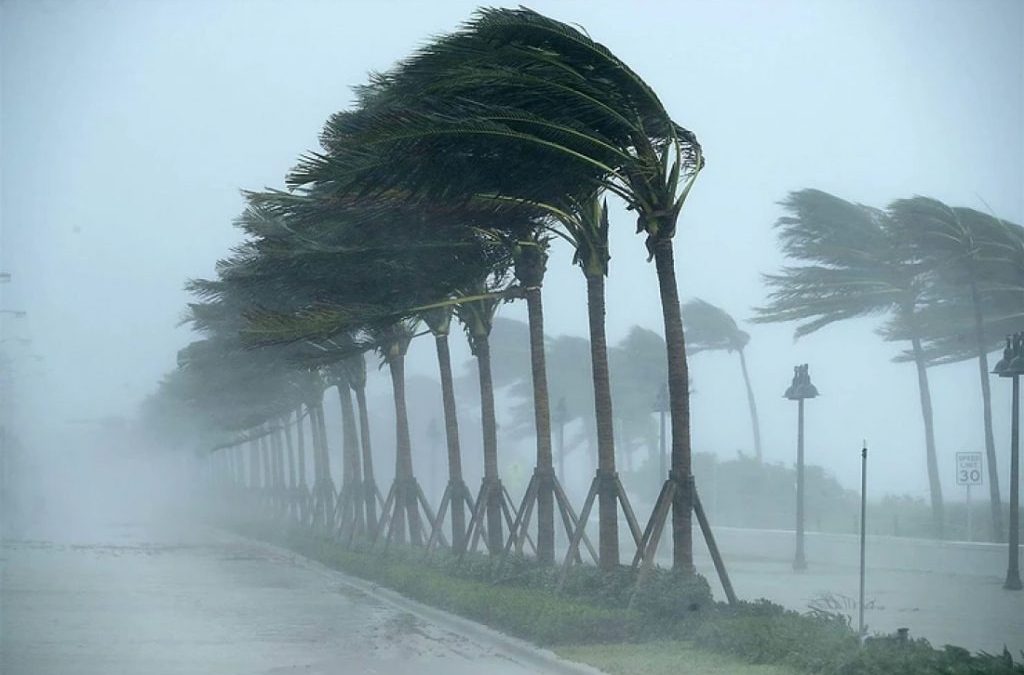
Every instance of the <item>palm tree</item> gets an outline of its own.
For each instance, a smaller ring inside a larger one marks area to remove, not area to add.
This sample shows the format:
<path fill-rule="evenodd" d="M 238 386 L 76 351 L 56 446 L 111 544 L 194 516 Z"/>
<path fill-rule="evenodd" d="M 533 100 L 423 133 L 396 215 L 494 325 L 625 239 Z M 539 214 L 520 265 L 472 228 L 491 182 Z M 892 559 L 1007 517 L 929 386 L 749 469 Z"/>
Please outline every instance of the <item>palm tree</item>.
<path fill-rule="evenodd" d="M 918 196 L 893 202 L 889 207 L 893 225 L 916 247 L 920 256 L 928 260 L 939 276 L 933 292 L 939 298 L 925 312 L 924 328 L 931 338 L 927 345 L 935 359 L 947 363 L 971 357 L 977 358 L 983 403 L 983 422 L 989 479 L 992 526 L 997 540 L 1001 540 L 1004 529 L 992 419 L 988 353 L 1001 348 L 1003 332 L 992 332 L 986 318 L 1000 313 L 994 302 L 1006 284 L 998 275 L 999 262 L 1006 254 L 1006 227 L 996 218 L 969 208 L 951 207 L 937 200 Z M 964 349 L 964 334 L 970 334 L 973 339 L 967 342 L 972 349 Z"/>
<path fill-rule="evenodd" d="M 383 499 L 375 480 L 368 410 L 365 390 L 366 384 L 366 367 L 364 354 L 360 352 L 346 357 L 342 362 L 346 370 L 346 380 L 355 394 L 359 421 L 361 458 L 363 471 L 361 493 L 363 497 L 367 532 L 374 532 L 378 529 L 377 512 L 377 505 L 383 505 Z"/>
<path fill-rule="evenodd" d="M 755 453 L 758 463 L 763 460 L 760 430 L 755 398 L 751 384 L 744 351 L 750 339 L 750 335 L 739 328 L 734 319 L 723 309 L 696 297 L 683 305 L 683 314 L 686 318 L 685 329 L 691 352 L 723 350 L 730 353 L 734 352 L 738 354 L 747 395 L 752 427 Z"/>
<path fill-rule="evenodd" d="M 335 520 L 338 524 L 338 534 L 350 541 L 353 536 L 365 533 L 365 516 L 363 511 L 365 503 L 362 492 L 362 474 L 360 450 L 356 427 L 356 419 L 352 396 L 352 390 L 348 381 L 348 371 L 343 364 L 337 364 L 328 369 L 329 380 L 337 389 L 341 415 L 342 457 L 343 468 L 341 488 L 337 499 Z"/>
<path fill-rule="evenodd" d="M 465 506 L 473 509 L 472 497 L 463 479 L 459 430 L 450 353 L 448 341 L 453 310 L 450 305 L 425 311 L 422 316 L 434 337 L 440 376 L 448 456 L 449 479 L 438 512 L 437 521 L 432 528 L 430 545 L 436 538 L 435 534 L 444 518 L 445 509 L 451 508 L 452 551 L 460 555 L 466 548 L 466 534 Z"/>
<path fill-rule="evenodd" d="M 609 225 L 607 204 L 595 193 L 585 199 L 570 203 L 570 208 L 559 211 L 558 219 L 565 231 L 565 236 L 575 247 L 574 261 L 581 269 L 586 280 L 591 362 L 598 455 L 597 471 L 581 513 L 579 530 L 585 527 L 594 496 L 598 498 L 599 516 L 599 566 L 609 571 L 619 566 L 618 509 L 621 505 L 637 547 L 641 546 L 641 535 L 626 493 L 616 472 L 615 439 L 613 423 L 614 417 L 607 342 L 605 330 L 605 284 L 610 256 L 608 242 Z M 581 536 L 573 536 L 566 561 L 572 560 Z"/>
<path fill-rule="evenodd" d="M 928 269 L 918 258 L 893 226 L 886 212 L 845 201 L 822 191 L 807 189 L 790 194 L 782 204 L 789 213 L 776 223 L 783 252 L 801 264 L 784 267 L 779 274 L 764 275 L 770 289 L 768 305 L 757 310 L 756 322 L 803 321 L 794 332 L 798 339 L 838 321 L 892 312 L 906 325 L 916 368 L 925 438 L 926 459 L 935 534 L 941 538 L 943 531 L 943 503 L 935 445 L 932 405 L 927 372 L 929 364 L 923 345 L 919 322 Z"/>
<path fill-rule="evenodd" d="M 673 433 L 673 462 L 662 500 L 673 507 L 674 566 L 692 570 L 690 435 L 687 368 L 672 245 L 680 210 L 704 159 L 695 137 L 671 119 L 653 90 L 619 58 L 580 31 L 529 10 L 484 9 L 460 31 L 437 40 L 362 91 L 362 114 L 335 119 L 327 154 L 308 157 L 290 179 L 296 185 L 331 182 L 346 194 L 379 194 L 396 187 L 436 201 L 486 195 L 538 204 L 556 204 L 567 197 L 601 188 L 623 199 L 638 216 L 638 231 L 647 234 L 647 248 L 656 265 L 666 334 Z M 657 509 L 659 522 L 645 553 L 651 560 L 668 507 Z"/>
<path fill-rule="evenodd" d="M 483 479 L 468 534 L 470 538 L 469 547 L 473 547 L 483 524 L 482 519 L 486 514 L 487 547 L 492 556 L 502 553 L 504 542 L 502 518 L 505 505 L 503 488 L 501 484 L 498 470 L 497 435 L 489 338 L 494 316 L 500 302 L 496 296 L 455 304 L 455 312 L 465 329 L 472 353 L 477 361 L 480 393 L 483 440 Z M 482 285 L 472 290 L 472 295 L 485 296 L 501 287 L 501 279 L 497 279 L 491 288 Z"/>

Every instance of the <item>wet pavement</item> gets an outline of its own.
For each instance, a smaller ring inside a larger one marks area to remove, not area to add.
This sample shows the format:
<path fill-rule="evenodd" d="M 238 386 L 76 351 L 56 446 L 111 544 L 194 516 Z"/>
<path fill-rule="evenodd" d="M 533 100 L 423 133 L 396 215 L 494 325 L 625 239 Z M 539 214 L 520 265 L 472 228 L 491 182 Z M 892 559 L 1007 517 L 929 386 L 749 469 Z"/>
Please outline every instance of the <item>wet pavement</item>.
<path fill-rule="evenodd" d="M 909 628 L 911 637 L 928 639 L 935 647 L 950 644 L 1000 654 L 1005 645 L 1015 657 L 1024 654 L 1024 592 L 1003 590 L 1005 574 L 1005 546 L 871 537 L 868 543 L 867 568 L 865 591 L 865 621 L 869 633 L 891 633 L 902 627 Z M 859 583 L 857 536 L 808 533 L 806 571 L 792 571 L 793 533 L 784 531 L 732 530 L 720 527 L 718 537 L 736 593 L 744 599 L 766 598 L 798 612 L 814 607 L 845 615 L 857 627 Z M 712 564 L 702 544 L 697 545 L 697 570 L 708 578 L 717 597 L 722 596 Z"/>
<path fill-rule="evenodd" d="M 166 527 L 121 524 L 72 540 L 32 539 L 4 540 L 0 560 L 0 671 L 6 675 L 172 675 L 287 673 L 424 673 L 508 675 L 545 672 L 544 664 L 496 636 L 427 619 L 350 584 L 350 578 L 282 550 L 204 528 Z"/>

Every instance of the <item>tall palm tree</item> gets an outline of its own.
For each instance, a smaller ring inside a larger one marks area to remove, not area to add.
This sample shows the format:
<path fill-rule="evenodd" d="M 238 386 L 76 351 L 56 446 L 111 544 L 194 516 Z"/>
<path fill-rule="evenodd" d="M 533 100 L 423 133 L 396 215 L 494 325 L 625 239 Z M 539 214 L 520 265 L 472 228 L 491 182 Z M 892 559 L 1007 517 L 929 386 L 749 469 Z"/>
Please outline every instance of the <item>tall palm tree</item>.
<path fill-rule="evenodd" d="M 893 223 L 938 273 L 934 291 L 941 303 L 929 314 L 925 329 L 933 338 L 928 345 L 943 362 L 951 362 L 970 355 L 977 358 L 983 403 L 983 424 L 989 479 L 992 526 L 997 539 L 1003 536 L 1003 519 L 992 418 L 988 355 L 1001 347 L 1002 333 L 991 333 L 985 317 L 998 313 L 993 301 L 1004 286 L 989 268 L 1005 256 L 1005 229 L 998 219 L 972 209 L 949 206 L 935 199 L 917 197 L 894 201 L 888 208 Z M 960 338 L 951 346 L 949 336 L 962 337 L 964 333 L 971 334 L 973 350 L 964 351 Z M 968 330 L 963 330 L 964 319 L 970 322 Z"/>
<path fill-rule="evenodd" d="M 692 570 L 692 502 L 687 368 L 672 245 L 680 210 L 704 160 L 695 136 L 672 121 L 652 88 L 620 59 L 580 31 L 530 10 L 484 9 L 459 32 L 437 39 L 390 73 L 378 77 L 360 100 L 364 113 L 341 120 L 332 133 L 327 154 L 308 157 L 291 178 L 294 185 L 333 181 L 349 194 L 375 194 L 398 187 L 435 200 L 485 194 L 547 204 L 600 187 L 622 198 L 637 215 L 638 232 L 647 234 L 647 248 L 656 265 L 667 340 L 674 460 L 664 493 L 673 508 L 674 565 Z"/>
<path fill-rule="evenodd" d="M 730 353 L 734 352 L 738 354 L 745 386 L 752 427 L 755 454 L 758 462 L 763 460 L 760 429 L 755 398 L 751 384 L 744 351 L 750 339 L 750 335 L 739 328 L 735 320 L 723 309 L 696 297 L 683 305 L 683 314 L 686 318 L 684 327 L 691 352 L 724 350 Z"/>
<path fill-rule="evenodd" d="M 362 473 L 359 441 L 356 429 L 356 417 L 352 397 L 352 390 L 348 381 L 348 372 L 343 364 L 336 364 L 328 370 L 329 382 L 336 387 L 341 412 L 342 462 L 343 466 L 341 487 L 336 507 L 336 519 L 339 535 L 349 540 L 355 535 L 365 533 L 364 499 L 362 493 Z"/>
<path fill-rule="evenodd" d="M 598 498 L 599 526 L 599 566 L 609 571 L 619 566 L 618 510 L 621 505 L 636 544 L 640 547 L 640 533 L 627 496 L 616 471 L 614 419 L 607 341 L 605 330 L 605 284 L 610 258 L 608 242 L 609 225 L 607 204 L 596 192 L 581 200 L 569 202 L 569 208 L 558 211 L 557 217 L 564 230 L 564 235 L 574 246 L 574 261 L 583 272 L 587 286 L 588 320 L 598 456 L 597 472 L 581 513 L 580 528 L 585 527 L 594 495 Z M 566 560 L 571 560 L 580 537 L 574 537 Z"/>
<path fill-rule="evenodd" d="M 888 215 L 880 210 L 848 202 L 819 190 L 805 189 L 790 194 L 781 204 L 789 212 L 776 223 L 783 252 L 800 264 L 784 267 L 779 274 L 764 275 L 770 291 L 767 306 L 758 309 L 754 322 L 778 322 L 801 321 L 794 332 L 798 339 L 838 321 L 892 312 L 909 327 L 908 337 L 916 366 L 925 440 L 925 455 L 930 491 L 933 525 L 936 536 L 943 535 L 943 501 L 935 444 L 933 414 L 927 369 L 929 364 L 923 345 L 919 314 L 926 286 L 928 267 L 918 258 L 891 224 Z"/>
<path fill-rule="evenodd" d="M 424 321 L 434 336 L 440 377 L 448 457 L 449 480 L 444 492 L 438 512 L 438 519 L 443 520 L 445 508 L 450 508 L 451 512 L 452 546 L 455 553 L 460 554 L 465 550 L 466 527 L 465 506 L 473 507 L 472 497 L 463 479 L 459 431 L 450 352 L 448 341 L 453 309 L 450 305 L 425 311 L 422 316 Z M 432 531 L 431 538 L 436 537 Z"/>
<path fill-rule="evenodd" d="M 363 471 L 361 493 L 363 497 L 367 532 L 376 532 L 378 525 L 376 508 L 384 503 L 375 478 L 367 401 L 365 392 L 366 384 L 366 367 L 364 354 L 360 352 L 346 357 L 342 362 L 346 370 L 346 380 L 355 394 L 359 421 L 361 460 Z"/>
<path fill-rule="evenodd" d="M 504 501 L 504 491 L 500 481 L 498 466 L 497 435 L 489 337 L 495 313 L 501 301 L 492 297 L 461 303 L 455 306 L 455 313 L 464 326 L 472 353 L 477 361 L 480 393 L 483 440 L 483 480 L 476 502 L 476 508 L 470 529 L 470 547 L 475 541 L 476 533 L 480 531 L 482 514 L 486 513 L 487 547 L 491 555 L 498 555 L 503 549 L 504 541 L 502 520 Z M 485 295 L 491 289 L 481 286 L 473 290 L 473 295 Z"/>

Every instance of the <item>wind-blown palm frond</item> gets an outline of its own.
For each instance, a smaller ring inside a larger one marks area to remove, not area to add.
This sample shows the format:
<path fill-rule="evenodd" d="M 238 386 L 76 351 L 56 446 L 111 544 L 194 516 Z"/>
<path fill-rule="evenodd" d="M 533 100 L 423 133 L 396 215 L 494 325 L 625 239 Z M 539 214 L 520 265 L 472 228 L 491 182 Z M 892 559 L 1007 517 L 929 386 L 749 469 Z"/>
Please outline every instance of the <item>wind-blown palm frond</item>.
<path fill-rule="evenodd" d="M 805 336 L 837 321 L 864 316 L 879 315 L 896 308 L 913 308 L 922 289 L 920 278 L 922 267 L 907 256 L 897 237 L 888 227 L 885 213 L 876 209 L 851 203 L 817 190 L 808 189 L 792 193 L 782 204 L 790 214 L 779 219 L 777 225 L 782 249 L 788 256 L 807 264 L 784 267 L 780 273 L 765 275 L 764 279 L 770 289 L 768 305 L 756 309 L 755 322 L 803 321 L 796 329 L 796 337 Z"/>

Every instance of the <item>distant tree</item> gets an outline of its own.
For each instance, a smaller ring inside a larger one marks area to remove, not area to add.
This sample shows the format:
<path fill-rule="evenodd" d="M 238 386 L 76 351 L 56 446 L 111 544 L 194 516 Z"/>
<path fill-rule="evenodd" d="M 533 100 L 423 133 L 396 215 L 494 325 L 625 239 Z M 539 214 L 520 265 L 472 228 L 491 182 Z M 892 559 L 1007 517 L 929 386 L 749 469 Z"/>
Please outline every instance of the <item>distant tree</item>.
<path fill-rule="evenodd" d="M 739 328 L 734 319 L 724 310 L 697 297 L 683 305 L 684 329 L 691 352 L 696 353 L 703 351 L 724 351 L 738 354 L 745 386 L 752 427 L 755 453 L 757 461 L 763 461 L 760 429 L 755 399 L 747 367 L 744 350 L 750 339 L 750 335 Z"/>
<path fill-rule="evenodd" d="M 926 337 L 925 349 L 934 363 L 949 363 L 969 358 L 977 358 L 983 405 L 983 424 L 988 470 L 993 530 L 1000 538 L 1004 530 L 992 420 L 988 353 L 1001 348 L 1003 334 L 1021 325 L 1019 320 L 1012 322 L 1001 331 L 990 322 L 1006 313 L 996 304 L 1014 282 L 1005 275 L 1007 257 L 1013 257 L 1016 249 L 1013 229 L 995 217 L 972 209 L 949 206 L 935 199 L 919 196 L 895 201 L 888 208 L 892 224 L 936 274 L 930 289 L 931 303 L 922 310 L 918 324 Z M 905 334 L 909 328 L 898 318 L 887 326 L 887 335 L 897 338 Z"/>
<path fill-rule="evenodd" d="M 884 211 L 846 201 L 819 190 L 805 189 L 790 194 L 782 204 L 788 213 L 776 223 L 783 252 L 799 264 L 784 267 L 780 273 L 764 275 L 769 291 L 768 305 L 757 309 L 756 322 L 778 322 L 801 321 L 794 332 L 798 339 L 838 321 L 859 317 L 893 313 L 906 325 L 917 376 L 925 438 L 925 455 L 930 491 L 934 532 L 941 539 L 944 525 L 942 490 L 935 444 L 933 412 L 927 371 L 929 364 L 919 323 L 929 269 L 907 245 Z"/>

